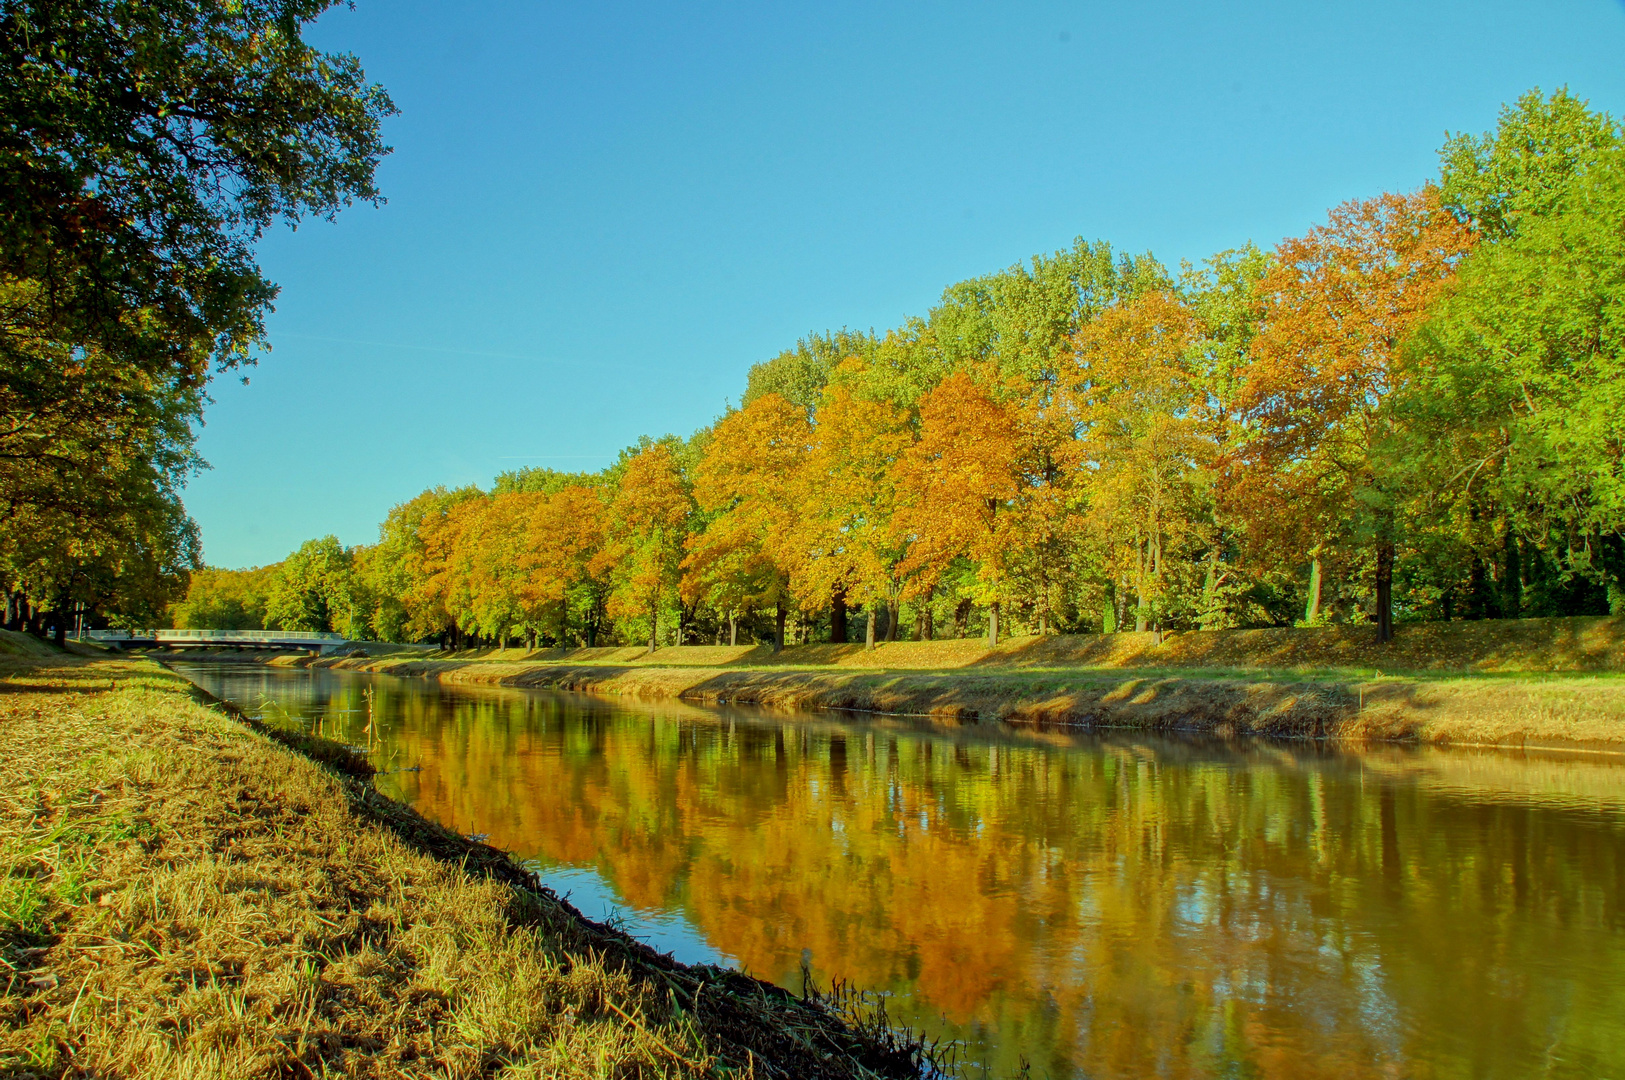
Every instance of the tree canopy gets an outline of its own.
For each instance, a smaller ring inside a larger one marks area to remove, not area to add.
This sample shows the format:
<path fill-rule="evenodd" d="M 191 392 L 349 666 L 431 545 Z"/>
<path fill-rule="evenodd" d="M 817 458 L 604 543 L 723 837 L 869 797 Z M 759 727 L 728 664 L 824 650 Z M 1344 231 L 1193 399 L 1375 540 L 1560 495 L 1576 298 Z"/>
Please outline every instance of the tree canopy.
<path fill-rule="evenodd" d="M 372 633 L 443 640 L 567 644 L 846 640 L 848 612 L 862 612 L 866 642 L 902 636 L 1194 629 L 1329 622 L 1370 624 L 1380 640 L 1406 620 L 1625 613 L 1625 157 L 1617 122 L 1564 92 L 1525 95 L 1483 136 L 1452 135 L 1440 151 L 1441 173 L 1413 189 L 1348 202 L 1268 251 L 1249 245 L 1179 270 L 1090 241 L 948 287 L 932 310 L 886 331 L 814 333 L 750 370 L 741 404 L 689 439 L 646 438 L 594 475 L 531 470 L 501 475 L 491 491 L 432 489 L 390 512 L 377 545 L 352 550 Z"/>
<path fill-rule="evenodd" d="M 197 561 L 195 533 L 179 501 L 180 485 L 200 465 L 192 446 L 211 375 L 254 361 L 277 290 L 255 263 L 253 244 L 276 221 L 292 226 L 309 215 L 328 218 L 355 200 L 377 202 L 374 168 L 386 152 L 379 126 L 394 109 L 385 91 L 367 81 L 356 57 L 316 50 L 303 39 L 304 28 L 331 6 L 331 0 L 18 0 L 0 5 L 0 521 L 8 540 L 0 554 L 0 578 L 10 604 L 59 613 L 74 602 L 130 618 L 145 616 Z M 141 590 L 115 593 L 82 585 L 90 566 L 113 560 L 119 577 L 151 572 Z M 64 514 L 82 545 L 62 542 Z"/>

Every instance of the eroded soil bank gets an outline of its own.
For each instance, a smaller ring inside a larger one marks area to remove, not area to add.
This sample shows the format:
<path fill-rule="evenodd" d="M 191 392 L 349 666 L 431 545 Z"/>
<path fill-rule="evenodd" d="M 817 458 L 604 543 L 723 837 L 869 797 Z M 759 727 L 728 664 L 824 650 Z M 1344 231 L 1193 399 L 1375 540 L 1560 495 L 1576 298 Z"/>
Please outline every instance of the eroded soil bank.
<path fill-rule="evenodd" d="M 0 652 L 0 952 L 6 982 L 0 1000 L 0 1072 L 10 1076 L 423 1077 L 918 1076 L 921 1056 L 831 1009 L 728 970 L 680 965 L 608 927 L 587 920 L 498 851 L 448 832 L 378 794 L 367 782 L 321 766 L 254 731 L 151 662 L 16 654 Z"/>
<path fill-rule="evenodd" d="M 990 651 L 975 640 L 893 643 L 878 647 L 815 645 L 788 648 L 695 646 L 661 649 L 496 650 L 424 657 L 278 658 L 276 664 L 310 664 L 436 679 L 446 683 L 550 688 L 599 694 L 747 703 L 797 709 L 844 709 L 980 720 L 1366 740 L 1415 740 L 1429 743 L 1625 750 L 1625 618 L 1590 618 L 1435 624 L 1404 627 L 1394 642 L 1378 646 L 1369 628 L 1233 631 L 1174 635 L 1128 634 L 1013 639 Z"/>

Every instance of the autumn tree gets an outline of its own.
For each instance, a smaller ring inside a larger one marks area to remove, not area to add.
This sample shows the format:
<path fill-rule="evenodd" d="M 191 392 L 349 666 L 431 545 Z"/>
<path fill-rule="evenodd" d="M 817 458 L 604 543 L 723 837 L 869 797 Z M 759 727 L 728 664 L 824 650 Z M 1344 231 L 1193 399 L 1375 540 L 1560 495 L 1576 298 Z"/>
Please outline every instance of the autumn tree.
<path fill-rule="evenodd" d="M 686 596 L 707 598 L 728 614 L 731 644 L 737 643 L 737 617 L 742 611 L 772 607 L 776 619 L 775 648 L 783 648 L 785 618 L 802 539 L 803 509 L 798 502 L 813 433 L 806 409 L 777 393 L 764 393 L 717 423 L 696 473 L 694 495 L 700 509 L 712 516 L 704 530 L 689 537 L 682 588 Z"/>
<path fill-rule="evenodd" d="M 1380 641 L 1392 638 L 1394 564 L 1401 531 L 1402 464 L 1393 457 L 1397 433 L 1389 396 L 1409 378 L 1400 351 L 1449 284 L 1457 263 L 1473 244 L 1473 233 L 1440 205 L 1437 189 L 1429 187 L 1415 193 L 1347 203 L 1333 211 L 1327 224 L 1277 246 L 1271 268 L 1258 283 L 1261 328 L 1253 341 L 1238 403 L 1245 429 L 1231 456 L 1230 498 L 1240 515 L 1257 526 L 1254 543 L 1294 545 L 1309 560 L 1329 551 L 1367 554 L 1374 565 L 1375 617 Z"/>
<path fill-rule="evenodd" d="M 459 505 L 485 497 L 478 488 L 470 486 L 456 489 L 436 487 L 392 508 L 380 528 L 380 540 L 360 559 L 372 597 L 376 598 L 372 622 L 382 640 L 403 641 L 440 638 L 451 647 L 459 644 L 457 621 L 447 607 L 446 572 L 455 551 L 460 525 L 467 512 L 453 516 Z"/>
<path fill-rule="evenodd" d="M 890 527 L 896 500 L 894 465 L 912 441 L 904 413 L 886 401 L 870 399 L 854 392 L 849 383 L 861 380 L 866 366 L 854 358 L 837 368 L 837 381 L 827 387 L 819 406 L 806 463 L 795 487 L 800 522 L 792 534 L 796 545 L 797 584 L 803 604 L 812 608 L 835 596 L 867 608 L 866 645 L 874 647 L 877 607 L 887 607 L 894 638 L 901 586 L 900 567 L 905 548 L 904 540 Z"/>
<path fill-rule="evenodd" d="M 1204 330 L 1194 310 L 1172 292 L 1154 292 L 1108 310 L 1076 336 L 1076 367 L 1068 376 L 1082 435 L 1077 500 L 1083 511 L 1083 532 L 1102 553 L 1103 567 L 1110 581 L 1123 583 L 1134 595 L 1135 630 L 1160 627 L 1183 607 L 1198 608 L 1188 576 L 1194 575 L 1213 543 L 1208 488 L 1216 447 L 1204 415 L 1206 402 L 1191 359 Z M 1216 585 L 1210 578 L 1203 589 L 1209 599 Z"/>
<path fill-rule="evenodd" d="M 596 645 L 603 626 L 609 583 L 602 567 L 594 573 L 595 559 L 605 542 L 605 505 L 598 488 L 580 483 L 570 483 L 539 495 L 523 523 L 524 536 L 517 566 L 522 576 L 519 601 L 537 629 L 546 627 L 561 646 L 567 642 L 572 626 L 572 606 L 578 611 L 582 641 L 590 647 Z"/>
<path fill-rule="evenodd" d="M 676 594 L 689 521 L 694 509 L 693 497 L 672 448 L 663 442 L 652 442 L 624 458 L 617 488 L 608 508 L 606 542 L 591 562 L 592 572 L 606 575 L 613 584 L 608 609 L 613 616 L 647 620 L 649 651 L 659 647 L 660 618 L 665 601 Z"/>
<path fill-rule="evenodd" d="M 902 454 L 893 473 L 899 498 L 893 525 L 894 534 L 909 547 L 900 569 L 919 578 L 917 588 L 937 581 L 956 559 L 965 558 L 975 567 L 971 599 L 989 608 L 989 645 L 999 641 L 999 605 L 1011 595 L 1010 566 L 1023 532 L 1016 504 L 1022 488 L 1022 448 L 1016 415 L 983 384 L 995 382 L 997 377 L 985 367 L 979 371 L 983 383 L 964 371 L 950 376 L 929 393 L 920 406 L 920 438 Z"/>

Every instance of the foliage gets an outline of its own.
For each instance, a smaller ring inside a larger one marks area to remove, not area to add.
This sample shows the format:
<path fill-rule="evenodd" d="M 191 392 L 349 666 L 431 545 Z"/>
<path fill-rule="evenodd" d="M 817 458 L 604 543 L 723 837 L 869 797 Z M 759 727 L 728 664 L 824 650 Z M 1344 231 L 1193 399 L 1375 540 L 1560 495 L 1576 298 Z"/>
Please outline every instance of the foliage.
<path fill-rule="evenodd" d="M 250 361 L 276 291 L 254 262 L 253 244 L 277 219 L 292 225 L 309 213 L 328 218 L 354 199 L 377 201 L 373 170 L 384 152 L 378 125 L 394 109 L 382 89 L 367 83 L 356 58 L 314 50 L 300 35 L 331 0 L 158 0 L 7 3 L 0 12 L 0 532 L 0 584 L 32 606 L 47 608 L 60 631 L 69 605 L 135 620 L 149 619 L 184 587 L 185 573 L 198 564 L 196 531 L 179 503 L 179 486 L 200 463 L 192 447 L 210 373 Z"/>
<path fill-rule="evenodd" d="M 1465 264 L 1457 292 L 1437 308 L 1417 349 L 1428 373 L 1406 403 L 1419 432 L 1411 454 L 1424 465 L 1433 511 L 1459 523 L 1468 543 L 1486 554 L 1509 536 L 1528 538 L 1536 550 L 1550 553 L 1564 570 L 1613 586 L 1617 597 L 1625 558 L 1619 543 L 1625 508 L 1625 147 L 1600 154 L 1592 167 L 1566 185 L 1551 212 L 1524 219 L 1514 235 L 1481 249 Z"/>
<path fill-rule="evenodd" d="M 1240 401 L 1243 426 L 1233 458 L 1231 499 L 1256 531 L 1282 548 L 1315 557 L 1332 552 L 1348 566 L 1357 552 L 1371 550 L 1376 562 L 1374 615 L 1385 637 L 1392 618 L 1388 597 L 1407 469 L 1393 450 L 1400 435 L 1387 399 L 1411 377 L 1399 354 L 1437 299 L 1447 292 L 1456 264 L 1474 243 L 1474 235 L 1439 205 L 1437 190 L 1430 187 L 1411 195 L 1389 195 L 1336 208 L 1326 225 L 1279 245 L 1272 266 L 1257 284 L 1262 324 L 1250 347 Z"/>
<path fill-rule="evenodd" d="M 729 618 L 732 638 L 741 612 L 780 606 L 790 598 L 792 574 L 807 543 L 795 510 L 808 465 L 812 432 L 804 407 L 777 393 L 764 393 L 720 420 L 711 434 L 705 454 L 696 471 L 694 495 L 699 510 L 710 516 L 705 528 L 690 535 L 683 564 L 682 594 L 691 601 L 706 600 Z"/>
<path fill-rule="evenodd" d="M 622 459 L 620 482 L 607 508 L 606 541 L 588 566 L 593 575 L 606 577 L 611 583 L 608 614 L 635 623 L 647 620 L 647 643 L 652 652 L 660 643 L 660 621 L 667 599 L 676 593 L 694 503 L 690 483 L 672 449 L 664 443 L 654 443 Z"/>
<path fill-rule="evenodd" d="M 355 570 L 353 553 L 331 535 L 320 539 L 308 541 L 281 563 L 271 577 L 265 600 L 265 621 L 269 629 L 337 632 L 349 638 L 371 637 L 366 619 L 369 606 Z"/>
<path fill-rule="evenodd" d="M 377 546 L 352 553 L 377 633 L 492 643 L 676 642 L 748 637 L 845 640 L 847 615 L 860 612 L 877 638 L 947 634 L 1232 627 L 1374 623 L 1384 639 L 1397 620 L 1625 611 L 1625 365 L 1621 341 L 1625 295 L 1625 157 L 1616 122 L 1563 92 L 1527 95 L 1505 111 L 1496 133 L 1449 138 L 1438 183 L 1338 206 L 1323 223 L 1266 251 L 1248 244 L 1172 274 L 1154 259 L 1087 242 L 948 287 L 928 314 L 885 331 L 817 333 L 751 370 L 741 405 L 689 439 L 645 437 L 593 475 L 532 469 L 502 474 L 491 492 L 432 490 L 390 512 Z"/>
<path fill-rule="evenodd" d="M 171 625 L 178 629 L 218 629 L 222 630 L 261 629 L 266 627 L 267 600 L 273 580 L 281 568 L 279 563 L 270 566 L 236 571 L 217 568 L 205 568 L 191 573 L 185 597 L 170 606 Z"/>
<path fill-rule="evenodd" d="M 1077 335 L 1077 367 L 1069 377 L 1083 434 L 1080 450 L 1083 464 L 1074 498 L 1083 513 L 1084 530 L 1098 554 L 1102 573 L 1115 584 L 1114 595 L 1133 595 L 1135 629 L 1164 625 L 1184 616 L 1205 614 L 1188 609 L 1212 602 L 1216 580 L 1199 592 L 1192 579 L 1218 554 L 1213 538 L 1210 486 L 1217 449 L 1204 416 L 1202 387 L 1190 360 L 1203 331 L 1195 311 L 1172 292 L 1157 291 L 1110 309 Z"/>

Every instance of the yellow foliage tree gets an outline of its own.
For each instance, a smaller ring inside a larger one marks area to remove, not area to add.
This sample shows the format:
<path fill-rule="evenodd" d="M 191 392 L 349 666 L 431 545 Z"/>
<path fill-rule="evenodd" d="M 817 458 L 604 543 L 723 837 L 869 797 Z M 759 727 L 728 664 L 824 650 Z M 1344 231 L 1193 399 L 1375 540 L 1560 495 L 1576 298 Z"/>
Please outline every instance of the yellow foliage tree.
<path fill-rule="evenodd" d="M 1082 526 L 1114 588 L 1107 594 L 1114 605 L 1119 588 L 1126 587 L 1134 596 L 1135 628 L 1160 627 L 1170 608 L 1173 579 L 1181 568 L 1190 574 L 1211 539 L 1207 493 L 1217 448 L 1203 414 L 1203 399 L 1189 359 L 1204 330 L 1196 314 L 1173 293 L 1158 290 L 1108 309 L 1075 336 L 1075 365 L 1067 376 L 1082 437 L 1079 449 L 1082 460 L 1075 497 L 1083 515 Z"/>
<path fill-rule="evenodd" d="M 612 616 L 647 620 L 650 652 L 659 647 L 659 617 L 666 598 L 674 593 L 680 579 L 680 565 L 694 504 L 677 461 L 667 446 L 654 442 L 628 459 L 607 515 L 606 542 L 589 562 L 590 572 L 612 582 L 608 610 Z"/>
<path fill-rule="evenodd" d="M 907 548 L 891 525 L 897 499 L 897 464 L 913 441 L 905 412 L 885 401 L 859 396 L 847 384 L 861 381 L 865 366 L 854 358 L 837 367 L 837 380 L 827 387 L 819 406 L 809 454 L 794 492 L 801 524 L 791 532 L 796 545 L 797 588 L 805 606 L 820 606 L 826 598 L 837 595 L 864 605 L 868 612 L 866 644 L 874 646 L 877 606 L 890 606 L 889 634 L 895 638 L 897 602 L 901 591 L 900 567 Z"/>
<path fill-rule="evenodd" d="M 682 585 L 683 594 L 692 600 L 707 599 L 728 615 L 730 644 L 737 644 L 737 616 L 745 610 L 772 606 L 776 616 L 775 648 L 783 647 L 785 619 L 796 561 L 799 508 L 795 501 L 806 465 L 813 432 L 805 410 L 770 392 L 723 418 L 716 427 L 697 470 L 694 495 L 699 507 L 713 516 L 707 527 L 689 538 Z"/>

